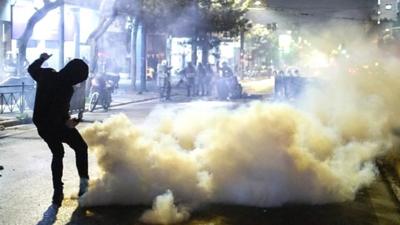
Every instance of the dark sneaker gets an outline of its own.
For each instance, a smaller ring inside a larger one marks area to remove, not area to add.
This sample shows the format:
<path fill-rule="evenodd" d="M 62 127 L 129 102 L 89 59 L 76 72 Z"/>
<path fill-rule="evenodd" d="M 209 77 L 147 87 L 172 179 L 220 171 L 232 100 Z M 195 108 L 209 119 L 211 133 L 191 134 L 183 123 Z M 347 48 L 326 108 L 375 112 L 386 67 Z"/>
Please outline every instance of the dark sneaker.
<path fill-rule="evenodd" d="M 59 207 L 61 206 L 64 196 L 63 192 L 61 191 L 55 190 L 53 195 L 52 202 L 55 205 Z"/>
<path fill-rule="evenodd" d="M 80 178 L 80 183 L 78 196 L 80 197 L 81 196 L 88 191 L 89 181 L 87 178 Z"/>

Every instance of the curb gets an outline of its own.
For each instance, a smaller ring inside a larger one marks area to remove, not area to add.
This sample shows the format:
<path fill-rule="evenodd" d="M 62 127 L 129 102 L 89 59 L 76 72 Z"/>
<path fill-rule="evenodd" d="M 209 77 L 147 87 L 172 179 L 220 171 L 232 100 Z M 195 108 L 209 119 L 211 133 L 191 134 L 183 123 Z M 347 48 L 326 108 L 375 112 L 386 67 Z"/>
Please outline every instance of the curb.
<path fill-rule="evenodd" d="M 26 124 L 31 122 L 31 120 L 27 121 L 28 120 L 11 119 L 7 119 L 0 122 L 0 130 L 4 130 L 6 127 L 10 127 L 19 125 Z"/>
<path fill-rule="evenodd" d="M 125 102 L 117 103 L 113 104 L 112 103 L 110 107 L 114 107 L 119 106 L 126 105 L 134 103 L 144 102 L 152 100 L 159 99 L 159 97 L 151 97 L 144 99 L 136 100 Z"/>
<path fill-rule="evenodd" d="M 393 197 L 397 202 L 397 205 L 400 206 L 400 179 L 397 173 L 391 168 L 387 166 L 386 167 L 384 162 L 380 160 L 377 160 L 376 164 L 382 177 Z"/>

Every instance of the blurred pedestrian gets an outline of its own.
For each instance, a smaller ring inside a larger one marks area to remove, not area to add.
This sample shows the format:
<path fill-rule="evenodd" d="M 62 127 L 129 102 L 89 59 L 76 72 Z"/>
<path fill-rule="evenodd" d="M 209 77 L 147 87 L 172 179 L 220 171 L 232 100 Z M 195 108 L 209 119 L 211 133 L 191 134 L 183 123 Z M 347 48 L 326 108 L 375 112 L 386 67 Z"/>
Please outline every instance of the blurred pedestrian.
<path fill-rule="evenodd" d="M 197 82 L 196 89 L 197 94 L 202 96 L 205 95 L 206 90 L 205 81 L 207 74 L 206 75 L 206 70 L 202 63 L 199 63 L 197 69 Z"/>
<path fill-rule="evenodd" d="M 165 97 L 165 100 L 170 100 L 171 87 L 170 74 L 171 67 L 168 66 L 166 60 L 164 60 L 158 65 L 157 72 L 158 70 L 157 80 L 157 84 L 159 88 L 160 98 L 162 101 Z"/>
<path fill-rule="evenodd" d="M 28 67 L 28 71 L 31 76 L 37 83 L 37 87 L 33 117 L 33 121 L 41 138 L 46 142 L 52 153 L 52 160 L 51 167 L 54 193 L 53 194 L 52 203 L 57 206 L 61 206 L 64 197 L 62 177 L 63 171 L 63 166 L 64 148 L 62 143 L 66 143 L 75 151 L 76 163 L 80 179 L 79 197 L 87 191 L 89 178 L 88 171 L 88 155 L 87 151 L 88 147 L 76 128 L 75 128 L 79 122 L 79 119 L 70 117 L 69 113 L 70 101 L 74 91 L 73 86 L 86 80 L 88 76 L 88 66 L 83 60 L 77 59 L 72 60 L 62 69 L 58 72 L 51 68 L 41 68 L 42 64 L 52 56 L 44 53 Z"/>
<path fill-rule="evenodd" d="M 153 74 L 152 79 L 157 79 L 158 71 L 158 64 L 159 66 L 158 60 L 155 54 L 151 54 L 148 58 L 147 61 L 148 59 L 147 63 L 148 61 L 148 66 L 153 69 L 154 73 Z"/>
<path fill-rule="evenodd" d="M 192 63 L 190 61 L 184 71 L 185 76 L 187 83 L 186 82 L 187 92 L 187 96 L 189 97 L 194 95 L 194 88 L 195 82 L 196 70 Z"/>
<path fill-rule="evenodd" d="M 286 80 L 285 74 L 283 70 L 280 70 L 277 74 L 275 78 L 274 93 L 275 97 L 278 99 L 284 98 L 286 93 L 285 89 L 286 89 L 285 79 Z"/>
<path fill-rule="evenodd" d="M 212 86 L 213 86 L 212 82 L 214 78 L 214 73 L 210 64 L 207 64 L 205 67 L 206 77 L 205 75 L 204 83 L 205 95 L 207 95 L 207 96 L 211 94 Z"/>
<path fill-rule="evenodd" d="M 230 77 L 234 75 L 232 69 L 228 66 L 227 62 L 223 62 L 222 65 L 221 71 L 222 73 L 222 77 Z"/>
<path fill-rule="evenodd" d="M 237 76 L 232 76 L 228 78 L 227 79 L 229 90 L 229 94 L 228 98 L 231 99 L 237 99 L 242 97 L 243 91 L 242 85 L 239 82 Z"/>

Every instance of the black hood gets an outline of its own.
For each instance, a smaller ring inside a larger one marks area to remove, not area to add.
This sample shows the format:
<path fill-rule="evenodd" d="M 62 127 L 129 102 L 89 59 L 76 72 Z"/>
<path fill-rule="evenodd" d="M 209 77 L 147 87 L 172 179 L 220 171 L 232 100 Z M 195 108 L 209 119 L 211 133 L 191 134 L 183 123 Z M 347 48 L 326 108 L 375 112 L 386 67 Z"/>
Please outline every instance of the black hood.
<path fill-rule="evenodd" d="M 83 60 L 79 59 L 74 59 L 67 63 L 67 64 L 64 68 L 59 71 L 62 76 L 66 76 L 68 81 L 70 81 L 72 85 L 75 85 L 84 81 L 88 78 L 89 69 L 88 66 Z"/>

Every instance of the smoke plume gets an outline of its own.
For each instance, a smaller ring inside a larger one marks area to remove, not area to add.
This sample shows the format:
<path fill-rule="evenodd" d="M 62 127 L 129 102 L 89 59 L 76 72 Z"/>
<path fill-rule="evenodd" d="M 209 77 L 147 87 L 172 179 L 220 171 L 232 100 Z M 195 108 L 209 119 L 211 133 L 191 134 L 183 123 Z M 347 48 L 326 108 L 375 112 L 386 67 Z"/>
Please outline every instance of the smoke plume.
<path fill-rule="evenodd" d="M 149 116 L 148 121 L 140 126 L 131 122 L 125 115 L 116 115 L 101 123 L 95 123 L 82 131 L 91 151 L 97 155 L 97 164 L 101 171 L 100 177 L 93 182 L 88 193 L 80 200 L 83 205 L 138 204 L 150 204 L 156 198 L 153 209 L 143 215 L 142 220 L 147 223 L 170 223 L 182 221 L 188 217 L 188 211 L 181 211 L 174 206 L 174 201 L 188 205 L 207 203 L 223 203 L 265 207 L 281 205 L 287 203 L 298 203 L 319 204 L 352 200 L 359 189 L 372 183 L 378 173 L 373 161 L 392 148 L 394 141 L 391 130 L 400 124 L 398 117 L 400 110 L 397 100 L 400 95 L 398 65 L 388 61 L 369 64 L 351 75 L 345 73 L 346 67 L 338 68 L 337 73 L 321 78 L 310 86 L 295 106 L 283 103 L 254 102 L 235 108 L 196 103 L 187 106 L 184 110 L 158 109 Z"/>
<path fill-rule="evenodd" d="M 169 189 L 165 194 L 158 196 L 154 202 L 152 210 L 149 210 L 144 213 L 140 220 L 148 224 L 174 224 L 183 222 L 189 218 L 189 212 L 184 208 L 179 209 L 174 205 L 172 192 Z"/>

